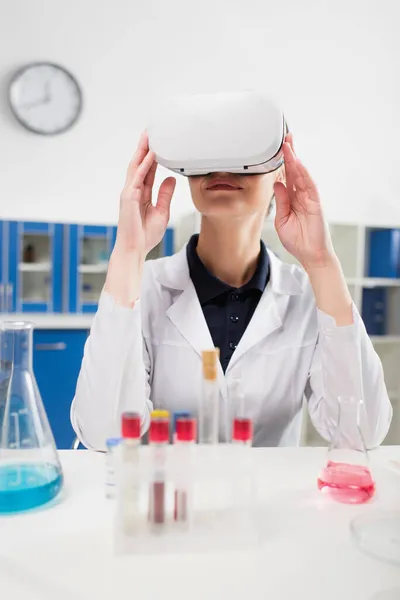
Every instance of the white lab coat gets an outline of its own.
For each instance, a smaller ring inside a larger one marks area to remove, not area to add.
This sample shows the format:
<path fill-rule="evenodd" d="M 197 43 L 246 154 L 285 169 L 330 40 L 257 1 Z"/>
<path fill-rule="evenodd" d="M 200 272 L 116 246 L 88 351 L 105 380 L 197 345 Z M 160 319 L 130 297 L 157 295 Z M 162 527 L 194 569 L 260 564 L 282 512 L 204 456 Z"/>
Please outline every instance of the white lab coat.
<path fill-rule="evenodd" d="M 380 444 L 386 435 L 391 421 L 392 409 L 385 386 L 381 363 L 371 343 L 357 310 L 353 307 L 354 325 L 337 327 L 334 319 L 318 310 L 307 275 L 301 268 L 283 263 L 269 251 L 271 276 L 250 323 L 232 356 L 225 374 L 219 364 L 218 381 L 220 392 L 220 437 L 223 442 L 227 437 L 226 420 L 232 401 L 232 387 L 239 385 L 244 396 L 244 413 L 254 421 L 254 446 L 276 446 L 297 445 L 300 441 L 303 397 L 307 400 L 312 422 L 320 434 L 329 441 L 338 422 L 338 395 L 352 395 L 364 399 L 368 426 L 365 434 L 368 447 Z M 86 345 L 71 414 L 74 430 L 84 445 L 94 449 L 104 449 L 106 438 L 119 434 L 121 412 L 130 410 L 141 413 L 143 432 L 147 429 L 152 408 L 164 408 L 171 411 L 186 410 L 196 412 L 201 396 L 201 352 L 214 346 L 189 273 L 185 247 L 174 256 L 146 262 L 139 300 L 132 309 L 119 306 L 108 293 L 103 291 Z"/>

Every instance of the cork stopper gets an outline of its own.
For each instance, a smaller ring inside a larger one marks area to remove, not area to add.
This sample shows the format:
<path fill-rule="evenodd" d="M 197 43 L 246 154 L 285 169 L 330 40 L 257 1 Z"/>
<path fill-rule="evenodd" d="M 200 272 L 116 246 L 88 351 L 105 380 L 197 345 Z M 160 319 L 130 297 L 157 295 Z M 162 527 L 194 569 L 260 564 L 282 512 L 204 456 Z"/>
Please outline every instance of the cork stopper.
<path fill-rule="evenodd" d="M 219 358 L 220 353 L 218 348 L 213 348 L 215 349 L 204 351 L 202 352 L 203 370 L 203 375 L 204 379 L 213 381 L 217 379 L 217 369 Z"/>

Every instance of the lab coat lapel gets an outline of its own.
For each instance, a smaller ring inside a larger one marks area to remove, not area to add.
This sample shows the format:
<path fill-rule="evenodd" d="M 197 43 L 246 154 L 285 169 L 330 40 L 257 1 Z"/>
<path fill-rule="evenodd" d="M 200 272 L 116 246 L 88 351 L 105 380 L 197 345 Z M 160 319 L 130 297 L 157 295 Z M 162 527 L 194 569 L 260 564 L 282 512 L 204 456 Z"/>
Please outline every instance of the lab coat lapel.
<path fill-rule="evenodd" d="M 288 308 L 291 296 L 302 293 L 303 289 L 299 281 L 296 276 L 298 272 L 294 266 L 282 263 L 275 255 L 268 251 L 270 262 L 270 280 L 263 294 L 250 322 L 230 360 L 227 371 L 229 371 L 234 365 L 248 350 L 267 337 L 282 326 L 285 314 Z"/>
<path fill-rule="evenodd" d="M 177 291 L 176 298 L 166 312 L 167 316 L 190 345 L 201 358 L 202 351 L 213 348 L 214 344 L 193 284 L 190 278 L 186 255 L 186 245 L 183 249 L 172 257 L 168 258 L 168 262 L 164 262 L 164 267 L 159 273 L 157 277 L 158 281 L 164 286 Z M 218 381 L 222 395 L 226 400 L 227 394 L 227 388 L 224 373 L 219 362 L 218 369 Z"/>

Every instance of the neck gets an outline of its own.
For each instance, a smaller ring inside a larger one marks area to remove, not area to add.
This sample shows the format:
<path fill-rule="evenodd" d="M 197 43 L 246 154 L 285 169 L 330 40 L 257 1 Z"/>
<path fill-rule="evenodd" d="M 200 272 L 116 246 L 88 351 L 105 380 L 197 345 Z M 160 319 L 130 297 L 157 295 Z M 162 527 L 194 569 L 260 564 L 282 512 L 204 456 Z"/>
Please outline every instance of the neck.
<path fill-rule="evenodd" d="M 262 223 L 259 215 L 254 215 L 251 220 L 234 219 L 230 220 L 215 219 L 203 216 L 197 248 L 198 256 L 209 271 L 216 277 L 230 286 L 238 288 L 245 284 L 251 279 L 255 272 L 260 251 L 260 242 Z"/>

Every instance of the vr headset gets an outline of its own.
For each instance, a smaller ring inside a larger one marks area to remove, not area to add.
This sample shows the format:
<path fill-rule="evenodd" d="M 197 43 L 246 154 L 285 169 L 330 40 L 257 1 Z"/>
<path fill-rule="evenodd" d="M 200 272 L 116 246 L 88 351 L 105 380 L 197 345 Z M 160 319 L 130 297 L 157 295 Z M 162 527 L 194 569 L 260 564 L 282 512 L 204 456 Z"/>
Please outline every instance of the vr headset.
<path fill-rule="evenodd" d="M 186 176 L 204 175 L 214 172 L 225 172 L 250 175 L 270 173 L 279 168 L 283 162 L 282 146 L 288 129 L 282 110 L 261 93 L 255 92 L 234 92 L 230 93 L 209 93 L 171 97 L 161 102 L 154 111 L 148 127 L 149 143 L 150 149 L 155 153 L 157 162 L 168 169 Z"/>

